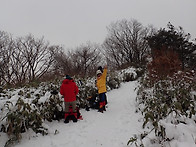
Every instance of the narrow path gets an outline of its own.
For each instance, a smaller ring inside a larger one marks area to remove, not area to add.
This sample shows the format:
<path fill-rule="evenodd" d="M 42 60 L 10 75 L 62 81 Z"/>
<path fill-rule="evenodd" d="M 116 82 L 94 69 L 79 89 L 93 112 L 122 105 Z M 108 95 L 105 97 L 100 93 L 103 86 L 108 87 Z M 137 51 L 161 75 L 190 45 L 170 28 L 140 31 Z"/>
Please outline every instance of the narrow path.
<path fill-rule="evenodd" d="M 57 122 L 57 121 L 50 123 L 46 124 L 49 128 L 50 134 L 46 136 L 41 136 L 29 139 L 28 140 L 28 135 L 23 137 L 25 138 L 15 147 L 27 147 L 25 146 L 32 147 L 126 147 L 127 142 L 134 134 L 138 134 L 140 132 L 142 124 L 137 120 L 142 116 L 135 112 L 135 105 L 136 91 L 134 91 L 135 87 L 137 86 L 137 82 L 130 82 L 122 84 L 121 88 L 112 91 L 107 93 L 108 101 L 108 105 L 107 112 L 99 113 L 95 110 L 91 110 L 88 112 L 84 110 L 81 110 L 84 120 L 80 120 L 77 124 L 72 122 L 68 124 L 64 124 L 63 121 Z M 58 134 L 54 135 L 55 130 L 58 130 Z"/>

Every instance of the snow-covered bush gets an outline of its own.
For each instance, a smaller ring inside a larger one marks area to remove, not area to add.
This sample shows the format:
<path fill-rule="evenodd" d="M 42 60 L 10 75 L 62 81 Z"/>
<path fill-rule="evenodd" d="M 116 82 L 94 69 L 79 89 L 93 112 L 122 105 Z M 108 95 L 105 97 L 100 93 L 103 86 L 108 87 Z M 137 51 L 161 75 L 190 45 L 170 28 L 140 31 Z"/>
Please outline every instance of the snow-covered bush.
<path fill-rule="evenodd" d="M 43 127 L 43 122 L 46 120 L 51 121 L 55 119 L 57 114 L 61 114 L 63 105 L 63 99 L 59 97 L 58 92 L 56 92 L 55 97 L 52 93 L 51 95 L 52 88 L 51 84 L 47 83 L 41 83 L 39 87 L 25 87 L 18 89 L 12 89 L 4 90 L 4 95 L 0 97 L 1 103 L 0 105 L 1 109 L 0 114 L 1 112 L 0 123 L 0 131 L 3 132 L 7 133 L 9 137 L 7 142 L 5 146 L 7 146 L 15 142 L 16 141 L 20 141 L 21 137 L 22 137 L 22 133 L 28 132 L 30 128 L 32 130 L 36 133 L 41 133 L 42 135 L 46 135 L 47 133 L 47 128 Z"/>
<path fill-rule="evenodd" d="M 144 116 L 144 120 L 143 127 L 151 130 L 143 136 L 141 135 L 134 137 L 130 139 L 129 143 L 134 142 L 140 138 L 140 144 L 143 144 L 141 140 L 148 136 L 148 138 L 154 131 L 154 137 L 151 136 L 151 143 L 153 144 L 157 143 L 158 144 L 164 144 L 165 142 L 173 140 L 175 136 L 168 134 L 167 127 L 165 122 L 169 123 L 174 126 L 176 126 L 182 123 L 187 125 L 189 119 L 193 119 L 193 122 L 196 121 L 196 93 L 195 95 L 196 87 L 195 71 L 184 72 L 180 71 L 181 72 L 175 73 L 172 77 L 169 76 L 156 82 L 152 82 L 148 75 L 143 80 L 140 88 L 138 92 L 137 100 L 139 104 L 138 108 Z"/>
<path fill-rule="evenodd" d="M 8 111 L 6 115 L 3 119 L 4 120 L 5 118 L 5 124 L 2 124 L 1 128 L 1 132 L 2 131 L 8 134 L 10 137 L 6 144 L 8 145 L 14 141 L 18 141 L 22 138 L 21 133 L 23 133 L 30 129 L 31 129 L 36 133 L 40 133 L 43 135 L 47 134 L 47 129 L 42 126 L 43 121 L 42 116 L 35 106 L 25 102 L 24 101 L 22 98 L 19 98 L 14 106 L 13 105 L 11 102 L 8 102 L 4 105 L 6 106 Z"/>
<path fill-rule="evenodd" d="M 79 94 L 77 96 L 77 103 L 80 108 L 87 108 L 85 107 L 89 104 L 88 103 L 87 101 L 88 97 L 90 97 L 97 94 L 97 90 L 95 86 L 95 80 L 94 78 L 91 78 L 87 79 L 77 79 L 76 82 L 79 88 Z"/>
<path fill-rule="evenodd" d="M 0 93 L 0 102 L 1 100 L 0 106 L 1 110 L 0 111 L 0 132 L 4 132 L 9 135 L 8 140 L 5 146 L 7 146 L 16 141 L 20 141 L 22 134 L 28 131 L 33 131 L 36 133 L 40 133 L 44 135 L 47 134 L 47 128 L 44 127 L 44 121 L 48 121 L 50 122 L 54 120 L 59 120 L 64 118 L 64 101 L 63 97 L 59 94 L 60 87 L 62 80 L 54 83 L 46 82 L 40 84 L 36 83 L 27 85 L 25 87 L 8 89 L 2 89 Z M 88 97 L 97 96 L 97 89 L 95 83 L 95 77 L 93 78 L 84 79 L 74 78 L 74 79 L 79 88 L 79 93 L 77 96 L 77 101 L 78 107 L 82 108 L 86 108 L 88 105 Z M 107 78 L 107 90 L 109 91 L 120 87 L 120 83 L 124 82 L 123 75 L 127 73 L 133 74 L 135 78 L 136 73 L 134 69 L 128 69 L 127 71 L 125 70 L 122 72 L 118 71 L 111 73 L 113 74 L 108 73 Z"/>
<path fill-rule="evenodd" d="M 130 68 L 124 69 L 121 71 L 119 71 L 118 75 L 121 81 L 121 82 L 125 82 L 134 81 L 136 80 L 144 74 L 144 70 L 142 68 L 138 68 L 128 67 Z"/>
<path fill-rule="evenodd" d="M 43 118 L 43 120 L 48 120 L 46 121 L 52 122 L 54 120 L 60 120 L 64 118 L 64 102 L 63 98 L 60 98 L 58 94 L 53 94 L 43 103 L 35 102 L 38 100 L 36 99 L 32 102 L 36 105 L 40 112 Z"/>
<path fill-rule="evenodd" d="M 113 89 L 118 89 L 120 87 L 121 79 L 118 78 L 117 74 L 113 73 L 112 74 L 111 73 L 109 77 L 108 75 L 107 82 L 107 90 L 109 91 Z"/>

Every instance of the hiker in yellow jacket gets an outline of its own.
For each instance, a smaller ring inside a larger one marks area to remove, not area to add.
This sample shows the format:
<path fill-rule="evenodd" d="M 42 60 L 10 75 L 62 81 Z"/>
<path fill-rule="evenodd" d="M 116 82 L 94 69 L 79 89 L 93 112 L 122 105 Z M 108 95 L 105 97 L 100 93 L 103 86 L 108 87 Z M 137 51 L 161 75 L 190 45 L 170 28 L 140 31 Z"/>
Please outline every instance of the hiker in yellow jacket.
<path fill-rule="evenodd" d="M 102 112 L 103 114 L 103 111 L 106 111 L 105 105 L 107 104 L 106 91 L 107 93 L 106 84 L 107 68 L 107 66 L 104 67 L 104 69 L 102 69 L 101 65 L 98 69 L 96 75 L 97 73 L 97 79 L 96 84 L 98 91 L 100 101 L 99 102 L 99 112 Z"/>

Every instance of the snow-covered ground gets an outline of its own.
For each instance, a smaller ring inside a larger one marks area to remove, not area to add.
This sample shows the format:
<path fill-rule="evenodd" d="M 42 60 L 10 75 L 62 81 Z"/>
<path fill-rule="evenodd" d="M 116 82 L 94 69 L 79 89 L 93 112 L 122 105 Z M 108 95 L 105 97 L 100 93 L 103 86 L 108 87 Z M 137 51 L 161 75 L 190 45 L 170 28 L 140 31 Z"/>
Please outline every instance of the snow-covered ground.
<path fill-rule="evenodd" d="M 87 111 L 83 109 L 80 111 L 83 117 L 83 120 L 80 120 L 76 123 L 71 122 L 69 124 L 65 124 L 62 119 L 61 121 L 45 122 L 44 126 L 49 129 L 49 135 L 43 136 L 40 134 L 36 134 L 32 131 L 23 134 L 22 139 L 19 143 L 12 146 L 17 147 L 80 147 L 127 147 L 128 140 L 136 134 L 140 134 L 144 132 L 142 128 L 143 120 L 142 121 L 143 116 L 139 113 L 135 113 L 136 109 L 136 100 L 137 91 L 135 91 L 139 84 L 135 81 L 121 84 L 121 88 L 113 90 L 107 93 L 108 102 L 108 106 L 107 111 L 103 113 L 97 112 L 97 110 L 93 110 Z M 166 132 L 168 137 L 174 139 L 170 142 L 166 142 L 163 147 L 196 147 L 196 131 L 195 124 L 194 120 L 187 119 L 187 125 L 180 123 L 179 125 L 175 125 L 170 123 L 165 120 L 161 121 L 166 128 Z M 150 139 L 154 138 L 153 132 L 143 140 L 146 147 L 161 147 L 161 144 L 151 144 Z M 6 134 L 1 132 L 0 135 L 0 147 L 4 147 L 5 142 L 8 139 Z"/>
<path fill-rule="evenodd" d="M 54 120 L 52 123 L 47 123 L 46 125 L 49 129 L 49 134 L 46 136 L 38 135 L 37 137 L 33 137 L 29 138 L 33 133 L 26 134 L 23 138 L 20 143 L 19 143 L 14 147 L 66 147 L 64 146 L 71 147 L 123 147 L 127 146 L 127 143 L 130 137 L 141 132 L 142 122 L 138 122 L 138 119 L 142 117 L 141 115 L 135 112 L 135 105 L 136 91 L 133 90 L 137 87 L 137 82 L 130 82 L 122 84 L 120 89 L 113 90 L 107 93 L 108 101 L 108 107 L 106 112 L 100 113 L 95 110 L 86 111 L 81 109 L 81 113 L 84 119 L 77 122 L 78 123 L 73 123 L 71 120 L 69 124 L 64 124 L 63 120 L 59 122 Z"/>

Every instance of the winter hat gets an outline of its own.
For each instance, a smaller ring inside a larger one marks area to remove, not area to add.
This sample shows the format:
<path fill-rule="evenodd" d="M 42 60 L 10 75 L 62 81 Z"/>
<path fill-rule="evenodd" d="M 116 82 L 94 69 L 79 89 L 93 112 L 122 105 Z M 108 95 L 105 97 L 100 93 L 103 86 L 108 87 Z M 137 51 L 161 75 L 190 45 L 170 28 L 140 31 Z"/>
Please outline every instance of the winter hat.
<path fill-rule="evenodd" d="M 102 66 L 99 66 L 98 69 L 99 70 L 103 73 L 103 69 Z"/>
<path fill-rule="evenodd" d="M 66 75 L 66 79 L 67 79 L 71 80 L 72 78 L 68 75 Z"/>
<path fill-rule="evenodd" d="M 97 70 L 96 74 L 99 75 L 97 74 L 102 74 L 101 70 Z"/>

